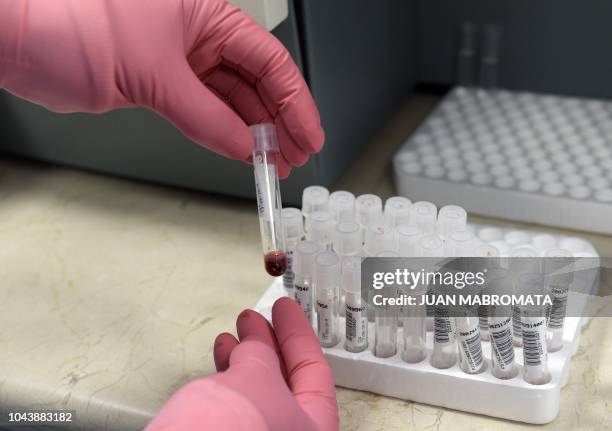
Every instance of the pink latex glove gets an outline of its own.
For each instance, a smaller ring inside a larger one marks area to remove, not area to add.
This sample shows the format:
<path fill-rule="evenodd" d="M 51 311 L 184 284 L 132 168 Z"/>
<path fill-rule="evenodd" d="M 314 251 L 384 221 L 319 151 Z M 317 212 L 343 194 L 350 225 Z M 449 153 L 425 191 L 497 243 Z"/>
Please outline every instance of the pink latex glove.
<path fill-rule="evenodd" d="M 247 309 L 239 315 L 236 323 L 239 341 L 232 334 L 221 333 L 215 341 L 214 358 L 219 373 L 205 379 L 197 380 L 186 385 L 171 398 L 147 427 L 146 431 L 244 430 L 297 431 L 303 430 L 334 431 L 340 426 L 332 372 L 324 358 L 316 337 L 301 308 L 290 298 L 280 298 L 273 306 L 272 315 L 273 326 L 259 314 Z"/>
<path fill-rule="evenodd" d="M 0 88 L 57 112 L 100 112 L 139 105 L 156 111 L 175 125 L 189 138 L 209 149 L 230 158 L 249 161 L 254 143 L 246 125 L 273 121 L 277 126 L 282 156 L 279 174 L 286 178 L 291 167 L 303 165 L 311 153 L 321 150 L 324 137 L 318 113 L 308 88 L 286 50 L 277 39 L 238 9 L 221 0 L 0 0 Z"/>

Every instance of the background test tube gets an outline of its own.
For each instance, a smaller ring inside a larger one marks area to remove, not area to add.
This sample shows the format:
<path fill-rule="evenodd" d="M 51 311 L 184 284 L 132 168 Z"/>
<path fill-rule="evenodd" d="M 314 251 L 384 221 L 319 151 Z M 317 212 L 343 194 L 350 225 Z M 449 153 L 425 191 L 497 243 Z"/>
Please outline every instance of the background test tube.
<path fill-rule="evenodd" d="M 467 21 L 463 21 L 459 29 L 459 41 L 457 55 L 457 68 L 456 75 L 457 84 L 461 86 L 473 86 L 475 83 L 475 65 L 476 43 L 476 29 L 473 23 Z"/>
<path fill-rule="evenodd" d="M 329 197 L 329 211 L 332 215 L 335 222 L 351 221 L 355 219 L 355 196 L 351 193 L 347 191 L 334 191 Z"/>
<path fill-rule="evenodd" d="M 523 305 L 520 309 L 523 344 L 524 371 L 523 375 L 526 382 L 531 384 L 538 385 L 548 383 L 551 378 L 548 368 L 548 361 L 546 337 L 546 324 L 545 307 L 536 305 L 532 306 L 527 306 Z M 522 294 L 544 294 L 544 277 L 540 274 L 527 273 L 520 276 L 518 282 L 518 291 Z"/>
<path fill-rule="evenodd" d="M 397 325 L 398 319 L 396 307 L 387 305 L 383 306 L 378 306 L 375 313 L 375 336 L 373 354 L 378 357 L 385 358 L 393 356 L 397 353 Z M 398 257 L 397 253 L 390 251 L 383 251 L 376 256 L 379 257 Z"/>
<path fill-rule="evenodd" d="M 308 219 L 311 213 L 317 211 L 327 211 L 328 208 L 329 192 L 325 187 L 319 186 L 310 186 L 303 189 L 302 200 L 302 212 L 305 219 Z M 307 225 L 304 226 L 307 230 Z"/>
<path fill-rule="evenodd" d="M 384 224 L 374 223 L 369 226 L 366 230 L 363 250 L 365 256 L 374 256 L 383 251 L 395 250 L 395 235 L 393 229 Z"/>
<path fill-rule="evenodd" d="M 512 306 L 489 306 L 489 328 L 491 347 L 491 372 L 493 376 L 502 379 L 509 379 L 515 377 L 518 372 L 515 362 L 514 349 L 512 338 Z M 489 271 L 487 275 L 487 284 L 485 288 L 487 293 L 493 295 L 499 295 L 510 294 L 514 291 L 511 278 L 507 271 L 502 269 Z"/>
<path fill-rule="evenodd" d="M 459 365 L 462 371 L 469 374 L 474 374 L 482 372 L 485 367 L 482 351 L 479 323 L 478 317 L 472 314 L 472 310 L 464 309 L 462 315 L 455 317 L 456 326 L 455 330 L 459 354 Z"/>
<path fill-rule="evenodd" d="M 419 227 L 423 234 L 430 234 L 434 232 L 436 228 L 437 208 L 433 203 L 425 201 L 418 201 L 413 204 L 412 207 L 411 221 Z"/>
<path fill-rule="evenodd" d="M 283 208 L 281 214 L 283 222 L 282 224 L 284 235 L 285 248 L 287 257 L 287 269 L 283 275 L 283 285 L 292 296 L 293 293 L 294 282 L 293 261 L 294 253 L 298 243 L 304 237 L 303 226 L 303 217 L 301 211 L 296 208 Z"/>
<path fill-rule="evenodd" d="M 294 298 L 303 310 L 309 321 L 312 323 L 313 307 L 313 285 L 314 259 L 319 251 L 319 247 L 316 243 L 309 241 L 301 241 L 296 247 L 293 265 L 293 270 L 295 275 L 294 284 Z"/>
<path fill-rule="evenodd" d="M 412 204 L 410 200 L 404 197 L 396 196 L 387 199 L 384 208 L 384 215 L 385 223 L 392 228 L 394 228 L 401 225 L 410 223 L 411 209 Z"/>
<path fill-rule="evenodd" d="M 462 207 L 455 205 L 449 205 L 442 207 L 439 211 L 437 221 L 437 232 L 443 237 L 448 236 L 451 232 L 465 230 L 467 223 L 467 212 Z"/>
<path fill-rule="evenodd" d="M 416 224 L 405 224 L 397 227 L 395 232 L 396 238 L 396 244 L 399 255 L 403 257 L 411 257 L 416 256 L 416 249 L 418 241 L 421 236 L 421 232 Z"/>
<path fill-rule="evenodd" d="M 287 257 L 285 253 L 281 213 L 282 208 L 277 165 L 277 159 L 280 155 L 275 126 L 271 124 L 258 124 L 250 127 L 255 143 L 253 154 L 253 162 L 255 181 L 255 185 L 265 268 L 268 273 L 273 276 L 281 276 L 287 268 Z"/>
<path fill-rule="evenodd" d="M 477 258 L 486 258 L 482 264 L 491 262 L 492 258 L 495 258 L 497 268 L 500 264 L 499 259 L 499 251 L 495 246 L 488 244 L 478 244 L 474 249 L 473 256 Z M 480 329 L 481 339 L 487 341 L 489 340 L 489 332 L 488 315 L 489 311 L 487 305 L 482 305 L 478 307 L 478 313 Z M 485 267 L 477 269 L 479 270 L 490 269 Z"/>
<path fill-rule="evenodd" d="M 417 363 L 423 361 L 426 357 L 426 308 L 422 301 L 422 296 L 426 294 L 426 285 L 420 285 L 405 293 L 415 298 L 415 304 L 407 307 L 406 306 L 402 317 L 401 318 L 403 330 L 402 334 L 403 342 L 401 354 L 401 358 L 408 363 Z"/>
<path fill-rule="evenodd" d="M 331 214 L 327 211 L 313 211 L 305 221 L 306 231 L 306 238 L 310 241 L 317 243 L 322 251 L 331 250 L 333 232 L 335 223 Z"/>
<path fill-rule="evenodd" d="M 313 282 L 316 300 L 317 320 L 317 333 L 319 341 L 322 347 L 333 347 L 340 341 L 339 336 L 339 317 L 338 313 L 339 303 L 340 267 L 340 261 L 338 256 L 334 252 L 326 251 L 318 254 L 315 259 L 315 266 Z"/>
<path fill-rule="evenodd" d="M 345 349 L 350 352 L 356 353 L 366 350 L 368 346 L 368 329 L 367 302 L 363 300 L 361 293 L 361 258 L 355 256 L 346 258 L 342 266 L 341 286 L 345 296 Z"/>
<path fill-rule="evenodd" d="M 513 287 L 515 295 L 519 291 L 518 282 L 521 275 L 528 273 L 539 273 L 540 269 L 536 251 L 530 247 L 524 246 L 513 249 L 510 255 L 509 269 L 513 282 Z M 523 342 L 522 334 L 521 315 L 520 307 L 517 305 L 512 306 L 513 340 L 513 344 L 518 347 L 521 347 Z"/>
<path fill-rule="evenodd" d="M 547 317 L 547 330 L 548 334 L 547 343 L 547 348 L 549 352 L 554 352 L 560 350 L 563 346 L 563 332 L 566 313 L 569 288 L 573 280 L 573 255 L 570 251 L 561 249 L 551 249 L 545 255 L 543 264 L 544 266 L 544 271 L 548 279 L 548 289 L 553 297 L 553 303 Z"/>
<path fill-rule="evenodd" d="M 382 210 L 382 202 L 379 196 L 371 194 L 364 194 L 357 197 L 355 202 L 356 220 L 362 227 L 362 233 L 365 237 L 365 231 L 370 224 L 377 223 L 381 221 L 383 215 Z"/>

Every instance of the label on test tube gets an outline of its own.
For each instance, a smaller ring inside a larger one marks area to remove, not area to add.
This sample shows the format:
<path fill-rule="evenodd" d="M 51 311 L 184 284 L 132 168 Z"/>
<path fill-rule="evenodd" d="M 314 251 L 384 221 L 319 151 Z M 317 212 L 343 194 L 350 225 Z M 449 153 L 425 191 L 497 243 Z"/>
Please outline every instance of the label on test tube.
<path fill-rule="evenodd" d="M 518 306 L 514 305 L 512 308 L 512 318 L 513 340 L 513 344 L 518 347 L 522 346 L 522 337 L 521 316 L 521 312 Z"/>
<path fill-rule="evenodd" d="M 546 383 L 549 379 L 547 360 L 546 331 L 546 318 L 538 316 L 529 316 L 521 315 L 521 323 L 523 344 L 524 366 L 525 379 L 528 383 L 537 384 L 541 384 Z"/>
<path fill-rule="evenodd" d="M 271 220 L 271 212 L 273 203 L 271 201 L 272 196 L 271 196 L 265 191 L 267 186 L 271 184 L 275 184 L 276 178 L 276 170 L 274 165 L 268 164 L 266 169 L 255 169 L 255 176 L 256 180 L 255 182 L 256 194 L 259 218 L 260 218 L 268 222 Z M 265 164 L 264 157 L 262 154 L 256 154 L 254 160 L 255 166 Z"/>
<path fill-rule="evenodd" d="M 368 345 L 368 321 L 366 304 L 362 302 L 359 295 L 353 295 L 346 293 L 346 300 L 345 310 L 346 318 L 346 329 L 345 333 L 346 337 L 346 342 L 345 346 L 346 350 L 353 352 L 363 351 Z M 357 298 L 353 298 L 350 296 L 357 296 Z"/>
<path fill-rule="evenodd" d="M 436 306 L 434 308 L 434 342 L 438 344 L 448 344 L 454 342 L 454 330 L 453 319 L 449 318 L 448 310 L 442 307 Z"/>
<path fill-rule="evenodd" d="M 483 360 L 478 317 L 458 317 L 456 325 L 456 335 L 460 351 L 460 368 L 467 373 L 475 373 L 482 369 Z"/>
<path fill-rule="evenodd" d="M 559 329 L 563 328 L 567 310 L 567 302 L 569 287 L 567 286 L 551 286 L 550 290 L 553 297 L 553 301 L 548 318 L 547 325 L 549 329 Z"/>
<path fill-rule="evenodd" d="M 295 301 L 300 305 L 309 321 L 312 322 L 312 292 L 310 286 L 302 286 L 295 284 Z"/>
<path fill-rule="evenodd" d="M 286 252 L 287 260 L 287 268 L 283 276 L 283 286 L 288 290 L 292 290 L 294 287 L 295 275 L 292 269 L 293 265 L 293 261 L 294 247 L 287 244 Z"/>
<path fill-rule="evenodd" d="M 336 332 L 334 326 L 336 323 L 334 306 L 334 302 L 325 302 L 318 300 L 316 303 L 317 307 L 317 330 L 320 343 L 325 347 L 329 347 L 335 343 L 335 336 Z"/>
<path fill-rule="evenodd" d="M 498 368 L 503 372 L 512 368 L 514 363 L 514 351 L 512 339 L 511 325 L 512 317 L 497 317 L 491 316 L 489 319 L 489 327 L 490 339 L 492 351 L 493 367 Z"/>

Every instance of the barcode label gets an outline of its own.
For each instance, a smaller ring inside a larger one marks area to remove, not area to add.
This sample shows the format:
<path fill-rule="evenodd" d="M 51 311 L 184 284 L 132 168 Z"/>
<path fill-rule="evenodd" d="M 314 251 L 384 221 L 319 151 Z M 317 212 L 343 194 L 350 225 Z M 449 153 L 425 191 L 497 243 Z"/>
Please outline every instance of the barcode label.
<path fill-rule="evenodd" d="M 545 319 L 540 317 L 523 318 L 521 322 L 522 330 L 524 365 L 533 367 L 542 365 L 544 358 L 546 354 L 545 337 L 546 332 Z"/>
<path fill-rule="evenodd" d="M 286 254 L 287 256 L 287 268 L 283 276 L 283 284 L 286 289 L 290 290 L 294 288 L 294 284 L 295 276 L 294 272 L 292 270 L 293 254 L 293 250 L 288 249 Z"/>
<path fill-rule="evenodd" d="M 332 321 L 334 312 L 333 308 L 333 304 L 325 303 L 317 301 L 317 323 L 318 337 L 321 342 L 331 342 L 333 338 L 334 330 Z"/>
<path fill-rule="evenodd" d="M 513 306 L 512 309 L 512 322 L 513 336 L 516 338 L 520 339 L 521 337 L 522 330 L 521 323 L 521 317 L 520 308 L 517 306 Z"/>
<path fill-rule="evenodd" d="M 442 344 L 449 343 L 453 341 L 453 326 L 447 310 L 441 307 L 434 307 L 434 342 Z"/>
<path fill-rule="evenodd" d="M 547 326 L 552 329 L 559 329 L 563 328 L 564 324 L 564 320 L 566 316 L 567 310 L 567 300 L 568 288 L 564 288 L 560 289 L 553 288 L 551 289 L 553 296 L 553 301 L 548 318 Z"/>
<path fill-rule="evenodd" d="M 490 337 L 493 356 L 498 367 L 502 370 L 504 370 L 514 363 L 514 350 L 512 342 L 512 333 L 510 328 L 511 318 L 507 317 L 500 320 L 496 319 L 492 320 L 489 327 L 490 329 Z"/>
<path fill-rule="evenodd" d="M 479 324 L 481 331 L 487 331 L 489 328 L 488 316 L 489 312 L 489 307 L 487 306 L 479 306 L 478 308 Z"/>
<path fill-rule="evenodd" d="M 469 370 L 473 372 L 478 370 L 482 367 L 483 361 L 480 334 L 477 326 L 472 332 L 472 334 L 466 337 L 458 333 L 458 337 L 460 341 L 460 345 L 463 351 L 463 354 L 466 360 Z"/>
<path fill-rule="evenodd" d="M 351 304 L 346 304 L 345 308 L 346 322 L 346 338 L 347 346 L 355 349 L 363 347 L 367 345 L 368 327 L 368 323 L 366 306 L 355 306 Z"/>
<path fill-rule="evenodd" d="M 296 285 L 294 294 L 295 300 L 300 306 L 303 310 L 305 314 L 309 321 L 312 321 L 312 296 L 310 286 L 302 286 Z"/>

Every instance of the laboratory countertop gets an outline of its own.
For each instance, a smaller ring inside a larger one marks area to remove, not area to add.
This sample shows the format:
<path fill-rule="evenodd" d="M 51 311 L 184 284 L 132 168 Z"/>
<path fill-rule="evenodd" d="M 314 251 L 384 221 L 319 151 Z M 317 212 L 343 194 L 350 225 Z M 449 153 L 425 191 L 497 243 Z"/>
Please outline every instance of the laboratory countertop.
<path fill-rule="evenodd" d="M 172 189 L 106 177 L 65 168 L 5 159 L 0 161 L 0 274 L 0 296 L 0 410 L 14 410 L 41 408 L 76 410 L 81 429 L 140 430 L 174 391 L 188 381 L 214 372 L 212 345 L 217 333 L 234 329 L 235 318 L 242 309 L 253 306 L 271 282 L 262 267 L 258 221 L 253 202 Z M 561 395 L 561 413 L 554 422 L 540 429 L 612 429 L 612 318 L 594 318 L 583 331 L 580 348 L 572 360 L 571 376 Z M 532 426 L 339 388 L 338 397 L 343 430 L 520 429 Z M 393 194 L 389 160 L 395 148 L 433 106 L 437 98 L 416 95 L 401 108 L 335 186 L 357 193 L 373 192 L 385 197 Z M 585 235 L 603 255 L 612 256 L 612 237 Z M 499 224 L 503 221 L 472 217 L 475 221 Z"/>

